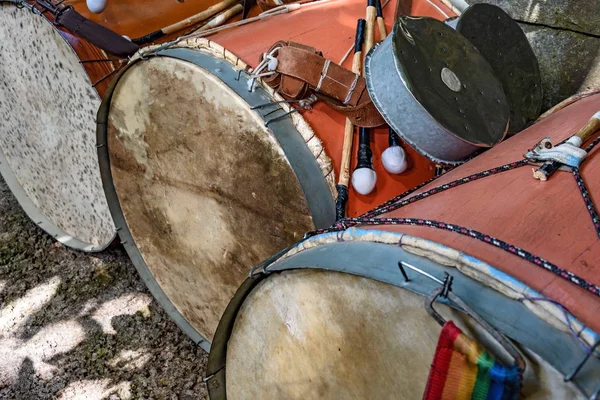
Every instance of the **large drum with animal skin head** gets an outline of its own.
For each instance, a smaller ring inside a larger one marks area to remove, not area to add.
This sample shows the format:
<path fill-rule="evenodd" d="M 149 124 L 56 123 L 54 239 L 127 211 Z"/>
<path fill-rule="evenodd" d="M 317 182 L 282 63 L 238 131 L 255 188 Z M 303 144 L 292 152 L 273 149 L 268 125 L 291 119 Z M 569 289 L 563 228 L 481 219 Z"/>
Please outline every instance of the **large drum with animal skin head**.
<path fill-rule="evenodd" d="M 558 144 L 598 117 L 600 95 L 577 101 L 412 194 L 402 195 L 358 218 L 341 221 L 328 230 L 314 232 L 300 243 L 260 264 L 240 288 L 226 310 L 215 335 L 208 366 L 208 384 L 212 399 L 271 398 L 422 398 L 441 328 L 424 309 L 448 273 L 453 281 L 443 286 L 496 330 L 520 346 L 525 353 L 532 351 L 538 360 L 526 362 L 525 375 L 533 373 L 533 381 L 524 380 L 521 394 L 526 398 L 594 398 L 600 391 L 600 359 L 594 349 L 600 346 L 600 327 L 596 316 L 600 306 L 600 282 L 595 271 L 600 253 L 600 226 L 597 211 L 600 186 L 595 178 L 599 168 L 598 135 L 583 146 L 586 154 L 579 167 L 558 171 L 545 182 L 533 179 L 531 167 L 523 157 L 532 148 L 544 147 L 546 134 Z M 464 389 L 480 379 L 468 374 L 449 374 L 444 378 Z M 468 317 L 446 314 L 468 332 L 475 324 Z M 436 398 L 471 399 L 471 391 L 456 395 L 456 387 L 447 389 L 456 396 Z M 450 297 L 438 299 L 458 310 L 468 310 Z"/>
<path fill-rule="evenodd" d="M 253 88 L 249 62 L 255 63 L 276 39 L 294 38 L 309 44 L 328 46 L 325 54 L 340 58 L 352 43 L 351 34 L 364 11 L 363 2 L 352 0 L 307 5 L 287 16 L 277 16 L 239 28 L 214 36 L 214 40 L 192 39 L 144 53 L 117 78 L 98 115 L 98 138 L 101 169 L 109 204 L 122 241 L 146 283 L 167 311 L 192 338 L 208 347 L 226 305 L 245 278 L 249 268 L 301 238 L 305 231 L 331 224 L 335 216 L 334 204 L 336 176 L 340 164 L 345 117 L 319 103 L 309 112 L 286 114 L 293 109 L 285 103 L 269 104 L 282 99 L 257 79 Z M 350 192 L 350 215 L 355 215 L 433 176 L 433 165 L 407 148 L 412 166 L 405 174 L 392 177 L 385 172 L 380 162 L 374 162 L 381 176 L 376 194 L 362 197 Z M 381 129 L 373 147 L 380 152 L 387 146 L 387 129 Z M 343 16 L 323 25 L 317 17 L 322 14 Z M 315 42 L 328 34 L 331 41 Z M 228 42 L 235 51 L 217 43 Z M 265 33 L 276 27 L 269 39 Z M 232 35 L 243 28 L 242 35 Z"/>
<path fill-rule="evenodd" d="M 250 77 L 243 62 L 221 47 L 205 40 L 192 40 L 133 62 L 116 78 L 98 114 L 98 136 L 100 160 L 108 201 L 122 241 L 145 281 L 162 304 L 193 339 L 207 346 L 213 335 L 219 318 L 236 288 L 247 274 L 248 267 L 300 239 L 306 230 L 327 226 L 334 221 L 333 193 L 334 175 L 329 161 L 313 131 L 299 114 L 269 122 L 272 117 L 285 115 L 290 109 L 278 96 L 258 81 L 249 92 Z M 258 225 L 266 229 L 257 235 Z"/>
<path fill-rule="evenodd" d="M 41 15 L 33 5 L 33 11 L 4 2 L 0 5 L 0 54 L 0 173 L 29 217 L 43 229 L 62 243 L 73 248 L 89 251 L 101 250 L 111 243 L 116 233 L 102 189 L 95 146 L 95 116 L 102 95 L 107 86 L 106 80 L 93 85 L 115 69 L 110 62 L 83 62 L 87 60 L 107 59 L 107 54 L 92 45 L 53 25 L 50 13 Z"/>

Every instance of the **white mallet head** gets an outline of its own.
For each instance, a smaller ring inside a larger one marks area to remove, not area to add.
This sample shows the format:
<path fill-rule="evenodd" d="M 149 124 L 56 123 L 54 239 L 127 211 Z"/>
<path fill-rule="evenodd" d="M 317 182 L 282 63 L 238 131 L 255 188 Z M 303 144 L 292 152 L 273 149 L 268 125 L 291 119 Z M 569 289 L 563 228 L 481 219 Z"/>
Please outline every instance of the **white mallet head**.
<path fill-rule="evenodd" d="M 363 195 L 367 195 L 372 192 L 375 187 L 377 179 L 377 176 L 374 170 L 369 168 L 359 168 L 353 171 L 351 180 L 353 188 L 359 193 Z"/>
<path fill-rule="evenodd" d="M 381 157 L 383 166 L 389 173 L 394 174 L 399 174 L 403 172 L 407 169 L 407 164 L 405 150 L 401 147 L 396 145 L 389 147 L 383 152 Z"/>
<path fill-rule="evenodd" d="M 86 4 L 91 13 L 99 14 L 103 12 L 106 7 L 107 3 L 107 0 L 86 0 Z"/>

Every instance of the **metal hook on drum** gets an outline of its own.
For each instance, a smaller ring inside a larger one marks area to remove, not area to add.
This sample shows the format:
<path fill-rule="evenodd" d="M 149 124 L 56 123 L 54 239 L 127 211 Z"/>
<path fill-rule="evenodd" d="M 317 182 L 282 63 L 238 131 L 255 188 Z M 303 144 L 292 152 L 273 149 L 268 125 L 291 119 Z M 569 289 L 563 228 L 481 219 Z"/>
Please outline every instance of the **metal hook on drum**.
<path fill-rule="evenodd" d="M 501 333 L 493 327 L 462 300 L 451 292 L 453 277 L 446 272 L 444 282 L 435 277 L 405 262 L 399 262 L 398 265 L 404 277 L 408 282 L 408 277 L 404 269 L 406 267 L 425 276 L 442 286 L 434 291 L 425 299 L 425 310 L 442 326 L 446 323 L 445 319 L 433 308 L 433 305 L 438 298 L 447 298 L 461 310 L 472 318 L 492 336 L 509 354 L 514 360 L 515 364 L 517 364 L 522 375 L 526 368 L 526 362 L 513 344 Z"/>

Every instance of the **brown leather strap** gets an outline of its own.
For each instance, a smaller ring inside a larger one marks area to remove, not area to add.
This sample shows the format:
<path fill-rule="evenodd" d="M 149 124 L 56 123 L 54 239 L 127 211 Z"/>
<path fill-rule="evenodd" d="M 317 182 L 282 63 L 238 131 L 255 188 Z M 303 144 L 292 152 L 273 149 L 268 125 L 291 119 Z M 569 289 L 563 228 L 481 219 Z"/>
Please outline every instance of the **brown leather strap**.
<path fill-rule="evenodd" d="M 116 56 L 125 57 L 132 55 L 139 49 L 139 46 L 129 41 L 123 37 L 107 28 L 92 21 L 84 17 L 72 8 L 67 8 L 57 16 L 56 23 L 63 26 L 84 39 L 105 51 Z"/>
<path fill-rule="evenodd" d="M 347 115 L 355 125 L 363 127 L 375 127 L 383 124 L 384 120 L 374 106 L 368 94 L 364 78 L 324 58 L 316 49 L 295 43 L 277 42 L 270 50 L 280 47 L 276 54 L 278 64 L 276 69 L 277 75 L 270 77 L 265 82 L 287 97 L 298 99 L 305 96 L 309 88 L 315 91 L 321 99 L 328 103 L 331 107 Z"/>

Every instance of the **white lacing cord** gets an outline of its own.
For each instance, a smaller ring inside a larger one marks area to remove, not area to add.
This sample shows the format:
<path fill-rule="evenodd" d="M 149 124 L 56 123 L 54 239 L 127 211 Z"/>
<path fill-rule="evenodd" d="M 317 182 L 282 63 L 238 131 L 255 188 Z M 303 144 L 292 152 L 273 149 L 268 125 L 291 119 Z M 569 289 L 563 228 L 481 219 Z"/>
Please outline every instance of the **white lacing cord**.
<path fill-rule="evenodd" d="M 252 92 L 256 79 L 259 78 L 269 76 L 271 76 L 277 73 L 276 70 L 278 64 L 278 60 L 275 56 L 276 52 L 282 47 L 278 46 L 273 49 L 268 53 L 263 54 L 263 58 L 257 66 L 250 75 L 250 79 L 248 82 L 248 90 Z M 268 72 L 262 72 L 266 68 Z"/>

